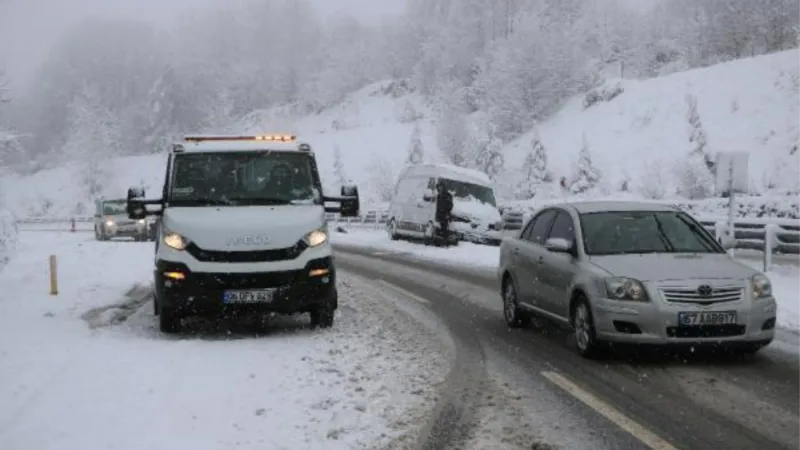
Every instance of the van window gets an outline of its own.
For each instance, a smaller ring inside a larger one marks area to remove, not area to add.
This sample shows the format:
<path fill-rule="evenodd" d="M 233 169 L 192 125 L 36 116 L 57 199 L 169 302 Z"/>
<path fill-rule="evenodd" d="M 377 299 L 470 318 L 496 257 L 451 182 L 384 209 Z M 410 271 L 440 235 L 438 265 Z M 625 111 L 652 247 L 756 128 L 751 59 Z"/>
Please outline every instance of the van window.
<path fill-rule="evenodd" d="M 446 188 L 450 191 L 454 198 L 468 200 L 475 200 L 495 206 L 496 206 L 496 202 L 493 191 L 490 187 L 484 186 L 463 181 L 442 178 L 441 180 L 445 183 Z"/>

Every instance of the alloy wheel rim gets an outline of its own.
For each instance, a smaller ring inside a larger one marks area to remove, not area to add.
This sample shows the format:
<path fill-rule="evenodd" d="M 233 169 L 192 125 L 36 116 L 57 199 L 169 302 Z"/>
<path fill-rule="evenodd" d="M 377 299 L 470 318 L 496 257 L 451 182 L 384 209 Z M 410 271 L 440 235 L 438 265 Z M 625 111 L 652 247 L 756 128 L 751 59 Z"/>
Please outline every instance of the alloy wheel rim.
<path fill-rule="evenodd" d="M 578 307 L 575 313 L 575 322 L 574 326 L 577 344 L 580 349 L 584 350 L 588 347 L 590 332 L 589 328 L 590 328 L 588 317 L 588 312 L 585 305 L 581 303 Z"/>
<path fill-rule="evenodd" d="M 506 292 L 504 298 L 504 311 L 506 318 L 508 322 L 512 322 L 515 318 L 515 314 L 516 304 L 514 288 L 511 283 L 507 283 Z"/>

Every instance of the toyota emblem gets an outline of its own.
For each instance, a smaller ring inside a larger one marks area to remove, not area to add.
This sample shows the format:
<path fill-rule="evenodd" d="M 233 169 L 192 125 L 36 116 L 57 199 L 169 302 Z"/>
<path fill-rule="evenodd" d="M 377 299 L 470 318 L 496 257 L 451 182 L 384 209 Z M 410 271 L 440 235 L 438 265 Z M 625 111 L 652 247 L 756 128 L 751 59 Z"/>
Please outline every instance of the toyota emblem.
<path fill-rule="evenodd" d="M 713 291 L 712 287 L 708 285 L 702 285 L 698 287 L 697 291 L 700 296 L 704 298 L 708 298 L 712 296 Z"/>

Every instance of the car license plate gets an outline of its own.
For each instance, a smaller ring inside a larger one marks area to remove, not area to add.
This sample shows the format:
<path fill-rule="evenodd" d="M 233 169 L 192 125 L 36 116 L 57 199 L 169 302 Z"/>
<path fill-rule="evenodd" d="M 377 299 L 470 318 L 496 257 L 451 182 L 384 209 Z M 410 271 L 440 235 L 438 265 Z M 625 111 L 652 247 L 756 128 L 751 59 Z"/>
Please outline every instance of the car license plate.
<path fill-rule="evenodd" d="M 263 290 L 233 290 L 225 291 L 223 295 L 223 303 L 227 304 L 246 303 L 268 303 L 272 301 L 274 297 L 275 289 L 265 289 Z"/>
<path fill-rule="evenodd" d="M 680 312 L 678 315 L 678 319 L 680 326 L 722 325 L 729 325 L 737 323 L 737 313 L 734 311 L 724 311 L 720 312 Z"/>

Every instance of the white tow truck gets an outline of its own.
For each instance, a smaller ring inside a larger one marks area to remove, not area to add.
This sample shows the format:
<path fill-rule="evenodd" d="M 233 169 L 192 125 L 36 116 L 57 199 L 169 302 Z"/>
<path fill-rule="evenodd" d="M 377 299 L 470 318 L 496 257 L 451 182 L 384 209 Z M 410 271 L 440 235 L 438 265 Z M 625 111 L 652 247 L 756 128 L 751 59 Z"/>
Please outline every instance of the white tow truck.
<path fill-rule="evenodd" d="M 173 146 L 166 164 L 166 174 L 161 199 L 147 200 L 142 188 L 129 188 L 127 198 L 127 213 L 131 219 L 138 220 L 150 215 L 160 216 L 155 247 L 154 309 L 162 332 L 171 333 L 179 331 L 182 318 L 193 315 L 236 314 L 243 312 L 268 312 L 284 314 L 310 313 L 312 326 L 332 327 L 338 303 L 335 266 L 325 212 L 339 213 L 343 217 L 354 217 L 359 215 L 358 189 L 354 186 L 344 186 L 340 197 L 324 196 L 314 153 L 309 144 L 299 143 L 294 135 L 260 135 L 256 136 L 188 136 Z"/>

